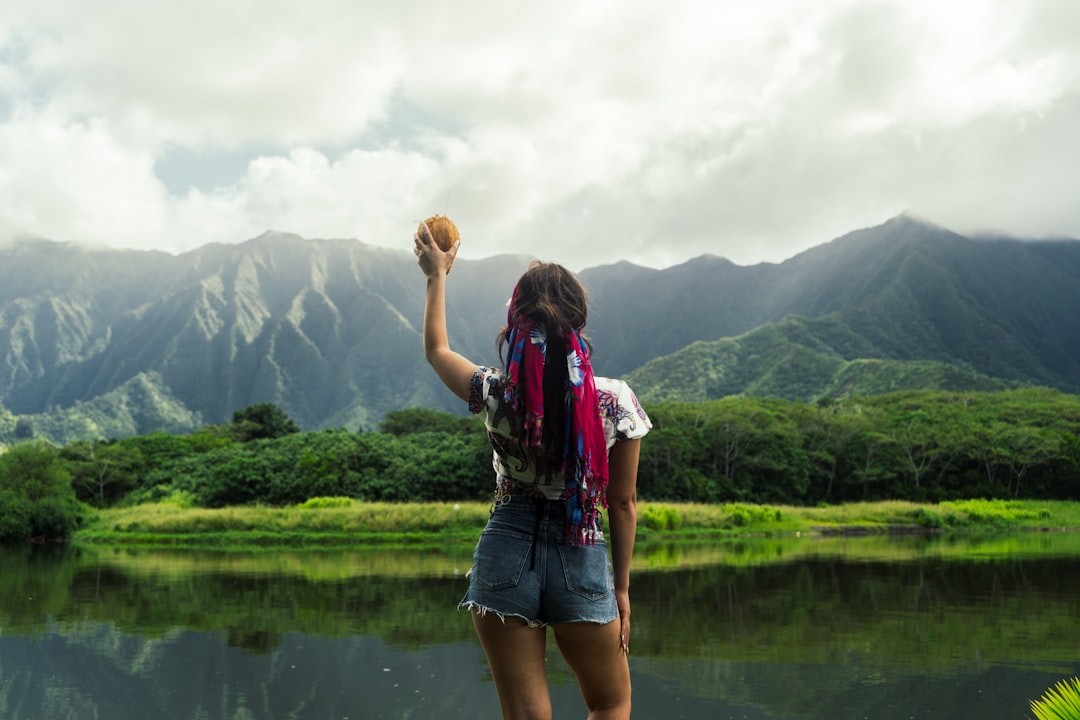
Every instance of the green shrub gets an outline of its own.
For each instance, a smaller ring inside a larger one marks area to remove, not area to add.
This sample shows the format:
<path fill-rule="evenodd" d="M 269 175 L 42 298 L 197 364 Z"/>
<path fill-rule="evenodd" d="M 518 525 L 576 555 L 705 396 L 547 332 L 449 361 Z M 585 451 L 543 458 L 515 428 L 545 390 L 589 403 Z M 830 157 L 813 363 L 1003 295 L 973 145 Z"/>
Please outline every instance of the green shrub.
<path fill-rule="evenodd" d="M 995 527 L 1008 527 L 1018 525 L 1020 521 L 1038 519 L 1041 514 L 1033 509 L 1024 508 L 1020 503 L 997 499 L 970 499 L 940 503 L 941 507 L 953 510 L 956 514 L 966 517 L 965 524 L 991 525 Z"/>
<path fill-rule="evenodd" d="M 79 526 L 81 515 L 74 500 L 63 500 L 56 498 L 47 498 L 31 505 L 29 519 L 30 537 L 40 537 L 52 539 L 67 538 Z"/>
<path fill-rule="evenodd" d="M 644 527 L 655 530 L 675 530 L 682 526 L 682 519 L 677 509 L 669 506 L 665 506 L 649 505 L 639 514 L 638 521 Z"/>
<path fill-rule="evenodd" d="M 184 509 L 192 508 L 197 506 L 196 497 L 192 492 L 163 485 L 155 485 L 155 486 L 134 492 L 125 497 L 124 501 L 116 507 L 135 507 L 141 505 L 161 504 Z"/>
<path fill-rule="evenodd" d="M 30 509 L 31 503 L 23 496 L 10 491 L 0 490 L 0 543 L 14 542 L 24 540 L 32 536 L 30 521 Z"/>
<path fill-rule="evenodd" d="M 922 527 L 930 529 L 940 529 L 946 525 L 941 515 L 935 511 L 923 508 L 919 508 L 914 512 L 913 517 L 916 524 Z"/>
<path fill-rule="evenodd" d="M 352 498 L 336 496 L 334 497 L 324 497 L 320 496 L 311 498 L 299 504 L 299 507 L 305 509 L 334 508 L 332 507 L 348 507 L 354 502 Z"/>
<path fill-rule="evenodd" d="M 14 446 L 0 457 L 0 489 L 11 491 L 24 497 L 33 502 L 46 498 L 72 495 L 71 475 L 59 460 L 57 450 L 46 443 L 37 441 L 31 441 Z"/>
<path fill-rule="evenodd" d="M 724 505 L 722 509 L 725 515 L 724 526 L 728 528 L 767 524 L 771 522 L 782 520 L 784 514 L 781 510 L 767 506 L 753 505 L 747 505 L 740 503 Z"/>
<path fill-rule="evenodd" d="M 0 456 L 0 542 L 15 542 L 36 537 L 54 539 L 67 538 L 83 519 L 84 506 L 76 500 L 70 475 L 59 458 L 56 450 L 44 442 L 28 442 L 16 446 Z"/>

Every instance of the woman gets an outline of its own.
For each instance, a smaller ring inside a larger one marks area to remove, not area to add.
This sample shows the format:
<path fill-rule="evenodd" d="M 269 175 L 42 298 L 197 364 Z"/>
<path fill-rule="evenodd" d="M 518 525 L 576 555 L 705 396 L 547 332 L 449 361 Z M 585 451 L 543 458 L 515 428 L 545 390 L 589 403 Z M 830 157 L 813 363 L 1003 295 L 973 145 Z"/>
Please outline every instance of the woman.
<path fill-rule="evenodd" d="M 503 369 L 478 366 L 450 348 L 446 332 L 445 282 L 459 245 L 442 252 L 424 225 L 414 239 L 418 263 L 427 279 L 423 337 L 426 357 L 444 384 L 484 419 L 492 446 L 497 488 L 492 514 L 477 545 L 468 591 L 460 606 L 468 608 L 495 682 L 504 718 L 551 718 L 551 707 L 545 668 L 546 626 L 551 625 L 559 650 L 576 676 L 591 718 L 629 718 L 631 687 L 627 658 L 630 629 L 629 571 L 636 526 L 636 480 L 640 440 L 651 428 L 649 420 L 626 383 L 593 376 L 587 343 L 581 334 L 587 315 L 586 293 L 576 278 L 562 266 L 534 262 L 516 285 L 499 345 L 507 350 Z M 607 553 L 599 511 L 608 507 L 611 559 Z"/>

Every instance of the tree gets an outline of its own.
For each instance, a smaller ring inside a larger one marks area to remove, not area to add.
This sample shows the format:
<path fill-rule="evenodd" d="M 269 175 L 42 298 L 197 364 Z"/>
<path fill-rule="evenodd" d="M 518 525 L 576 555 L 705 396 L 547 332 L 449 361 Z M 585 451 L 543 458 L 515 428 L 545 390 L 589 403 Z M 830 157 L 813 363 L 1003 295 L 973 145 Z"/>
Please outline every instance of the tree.
<path fill-rule="evenodd" d="M 1015 480 L 1013 496 L 1019 498 L 1021 482 L 1032 468 L 1046 463 L 1053 457 L 1060 452 L 1062 443 L 1059 437 L 1051 431 L 1045 429 L 1026 427 L 1016 427 L 1007 432 L 1002 439 L 1004 450 L 1004 459 L 1010 471 L 1010 484 Z"/>
<path fill-rule="evenodd" d="M 23 416 L 17 419 L 14 430 L 14 437 L 18 440 L 24 440 L 31 439 L 34 435 L 34 426 L 31 418 Z"/>
<path fill-rule="evenodd" d="M 0 456 L 0 517 L 6 518 L 0 525 L 0 541 L 24 540 L 33 537 L 63 538 L 69 535 L 81 519 L 80 506 L 74 496 L 70 475 L 59 458 L 56 450 L 45 442 L 27 442 L 15 446 Z"/>
<path fill-rule="evenodd" d="M 902 452 L 915 488 L 919 488 L 923 477 L 928 473 L 938 455 L 934 429 L 929 414 L 923 410 L 914 410 L 904 414 L 897 420 L 890 434 L 891 438 Z"/>
<path fill-rule="evenodd" d="M 819 499 L 831 500 L 837 480 L 844 462 L 849 456 L 857 438 L 869 429 L 871 422 L 869 417 L 858 404 L 819 402 L 816 408 L 796 415 L 798 427 L 811 469 L 811 473 L 823 478 L 825 487 L 819 494 Z"/>
<path fill-rule="evenodd" d="M 709 483 L 697 467 L 701 465 L 700 452 L 700 436 L 693 435 L 677 425 L 655 426 L 648 436 L 648 441 L 641 445 L 641 461 L 639 465 L 638 488 L 642 498 L 649 500 L 708 502 L 714 499 L 716 483 Z"/>
<path fill-rule="evenodd" d="M 380 424 L 379 431 L 397 436 L 426 432 L 440 432 L 454 434 L 461 432 L 474 433 L 482 433 L 482 425 L 474 418 L 463 418 L 449 413 L 423 408 L 408 408 L 388 413 Z"/>
<path fill-rule="evenodd" d="M 114 442 L 84 441 L 74 443 L 63 449 L 60 454 L 72 476 L 72 482 L 80 499 L 101 507 L 117 500 L 138 486 L 144 463 L 142 454 L 134 447 Z"/>
<path fill-rule="evenodd" d="M 788 411 L 794 406 L 790 403 L 766 399 L 744 399 L 750 411 L 748 416 L 757 436 L 752 445 L 752 450 L 741 463 L 743 478 L 741 482 L 749 492 L 747 498 L 755 502 L 778 502 L 800 504 L 805 502 L 810 481 L 809 462 L 797 428 Z"/>
<path fill-rule="evenodd" d="M 295 423 L 281 408 L 272 403 L 260 403 L 235 411 L 233 417 L 233 424 L 239 439 L 243 442 L 259 439 L 273 439 L 300 432 L 300 428 Z"/>
<path fill-rule="evenodd" d="M 13 492 L 24 497 L 32 503 L 48 498 L 59 498 L 68 496 L 72 492 L 70 474 L 59 460 L 57 450 L 45 442 L 33 441 L 16 445 L 0 456 L 0 488 Z"/>
<path fill-rule="evenodd" d="M 765 449 L 776 449 L 772 436 L 777 430 L 777 420 L 763 401 L 749 398 L 728 398 L 706 404 L 701 431 L 709 469 L 720 483 L 724 499 L 753 499 L 755 477 L 754 468 L 770 471 L 774 467 Z"/>
<path fill-rule="evenodd" d="M 888 460 L 898 450 L 894 441 L 889 434 L 869 430 L 858 434 L 853 443 L 858 452 L 853 454 L 855 461 L 852 472 L 852 484 L 858 483 L 862 487 L 861 500 L 866 501 L 871 499 L 870 487 L 888 478 L 890 468 L 895 466 Z"/>

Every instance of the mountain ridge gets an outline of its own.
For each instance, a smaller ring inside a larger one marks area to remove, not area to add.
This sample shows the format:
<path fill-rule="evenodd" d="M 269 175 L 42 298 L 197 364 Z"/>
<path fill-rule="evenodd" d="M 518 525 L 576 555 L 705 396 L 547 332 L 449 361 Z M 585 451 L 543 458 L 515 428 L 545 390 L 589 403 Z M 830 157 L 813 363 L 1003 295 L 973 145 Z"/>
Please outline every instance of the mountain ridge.
<path fill-rule="evenodd" d="M 736 336 L 793 314 L 816 318 L 836 313 L 889 359 L 922 359 L 971 364 L 973 369 L 1011 379 L 1025 379 L 1073 391 L 1080 389 L 1080 335 L 1072 327 L 1068 317 L 1080 309 L 1080 243 L 1028 241 L 980 242 L 901 215 L 877 227 L 851 232 L 829 243 L 805 251 L 778 265 L 741 268 L 737 284 L 711 291 L 701 283 L 690 287 L 697 304 L 685 304 L 683 312 L 698 306 L 708 307 L 714 316 L 691 321 L 686 316 L 658 317 L 649 311 L 649 300 L 627 309 L 637 320 L 635 332 L 606 332 L 607 327 L 594 328 L 594 338 L 602 348 L 611 343 L 620 362 L 607 371 L 624 375 L 653 358 L 667 356 L 697 339 L 710 340 Z M 1005 368 L 984 357 L 987 344 L 1008 346 Z M 602 285 L 595 294 L 604 297 L 615 290 Z M 686 332 L 697 324 L 701 332 Z"/>
<path fill-rule="evenodd" d="M 340 426 L 371 429 L 390 410 L 419 405 L 460 413 L 460 402 L 442 387 L 424 360 L 420 347 L 424 288 L 412 254 L 346 239 L 306 239 L 294 234 L 269 231 L 236 245 L 212 244 L 176 256 L 156 251 L 93 249 L 43 240 L 0 247 L 0 403 L 18 417 L 64 412 L 102 397 L 149 387 L 170 400 L 121 427 L 147 433 L 170 412 L 178 420 L 169 427 L 226 421 L 233 410 L 260 402 L 275 402 L 306 429 Z M 864 361 L 880 361 L 875 372 L 975 387 L 1036 383 L 1080 392 L 1080 334 L 1070 321 L 1080 309 L 1080 241 L 1030 241 L 966 236 L 902 215 L 878 226 L 856 230 L 781 262 L 742 266 L 710 253 L 661 271 L 621 261 L 578 273 L 591 294 L 588 332 L 598 349 L 593 362 L 599 374 L 630 377 L 641 397 L 662 400 L 663 366 L 692 348 L 692 366 L 741 380 L 715 383 L 703 392 L 774 394 L 809 399 L 841 393 L 841 376 Z M 505 320 L 505 304 L 514 280 L 531 258 L 501 255 L 481 260 L 458 260 L 448 286 L 448 327 L 454 348 L 480 363 L 497 363 L 494 336 Z M 760 347 L 767 358 L 739 354 L 742 347 Z M 926 362 L 918 373 L 895 363 Z M 889 387 L 888 378 L 868 384 L 849 387 Z M 0 443 L 6 435 L 0 413 Z"/>

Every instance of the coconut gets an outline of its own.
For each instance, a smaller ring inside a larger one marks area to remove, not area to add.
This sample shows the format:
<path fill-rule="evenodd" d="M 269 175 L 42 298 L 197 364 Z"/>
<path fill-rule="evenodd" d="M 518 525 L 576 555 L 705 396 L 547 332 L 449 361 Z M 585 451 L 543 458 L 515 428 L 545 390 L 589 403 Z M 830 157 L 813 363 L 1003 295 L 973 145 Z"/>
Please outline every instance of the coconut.
<path fill-rule="evenodd" d="M 435 215 L 424 220 L 418 228 L 418 233 L 423 234 L 423 227 L 426 225 L 436 245 L 444 252 L 448 252 L 454 245 L 460 241 L 460 234 L 455 224 L 447 216 Z M 447 268 L 447 274 L 453 266 L 453 260 Z"/>
<path fill-rule="evenodd" d="M 417 232 L 422 232 L 422 226 L 426 225 L 437 246 L 444 252 L 448 252 L 452 246 L 460 240 L 460 234 L 457 227 L 447 216 L 435 215 L 424 220 Z"/>

